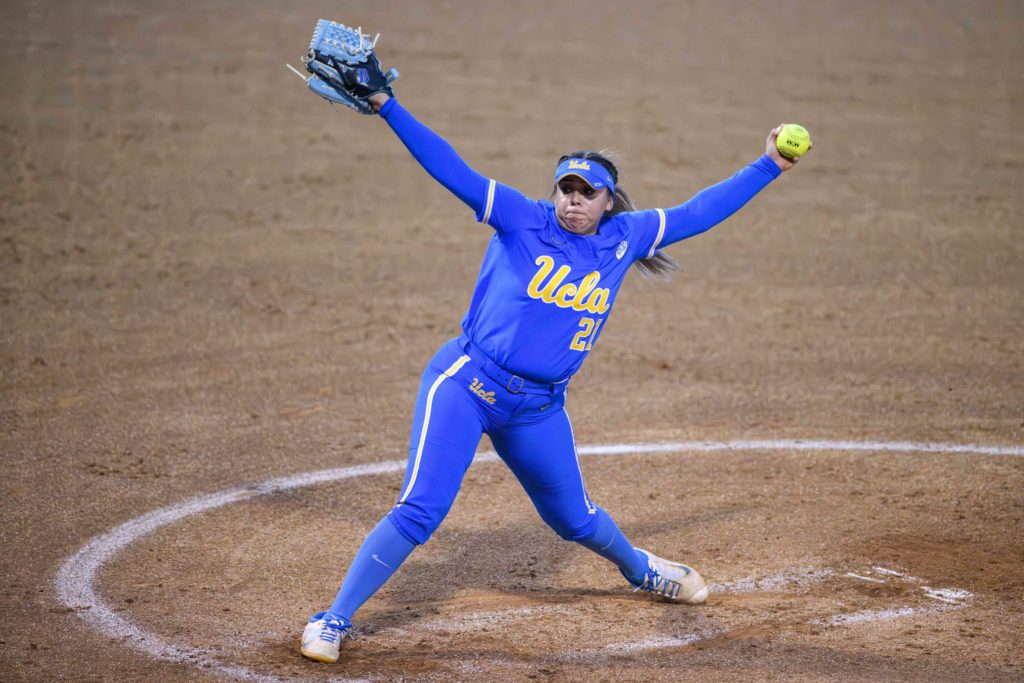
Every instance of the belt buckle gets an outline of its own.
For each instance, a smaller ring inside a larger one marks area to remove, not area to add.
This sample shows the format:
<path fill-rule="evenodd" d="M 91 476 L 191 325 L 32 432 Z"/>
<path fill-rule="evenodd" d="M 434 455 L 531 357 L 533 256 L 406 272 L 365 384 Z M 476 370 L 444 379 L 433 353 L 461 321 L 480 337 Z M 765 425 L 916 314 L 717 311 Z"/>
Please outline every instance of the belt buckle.
<path fill-rule="evenodd" d="M 518 394 L 521 390 L 525 382 L 523 378 L 518 376 L 512 375 L 506 385 L 506 389 L 513 394 Z M 515 385 L 515 388 L 512 386 Z"/>

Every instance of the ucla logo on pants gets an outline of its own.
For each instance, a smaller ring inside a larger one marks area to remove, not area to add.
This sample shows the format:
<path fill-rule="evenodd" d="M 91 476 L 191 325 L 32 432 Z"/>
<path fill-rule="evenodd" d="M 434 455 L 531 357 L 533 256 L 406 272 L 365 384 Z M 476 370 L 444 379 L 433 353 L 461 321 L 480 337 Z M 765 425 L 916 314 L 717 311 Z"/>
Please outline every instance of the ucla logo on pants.
<path fill-rule="evenodd" d="M 479 397 L 489 404 L 496 404 L 495 391 L 484 391 L 484 385 L 478 378 L 474 377 L 469 389 Z"/>

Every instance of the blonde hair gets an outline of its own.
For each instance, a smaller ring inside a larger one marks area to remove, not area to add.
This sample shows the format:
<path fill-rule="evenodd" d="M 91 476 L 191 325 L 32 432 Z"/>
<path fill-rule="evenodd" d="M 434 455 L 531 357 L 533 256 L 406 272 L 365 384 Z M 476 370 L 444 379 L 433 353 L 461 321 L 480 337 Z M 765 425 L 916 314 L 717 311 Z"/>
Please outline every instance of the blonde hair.
<path fill-rule="evenodd" d="M 622 213 L 636 211 L 637 208 L 627 192 L 618 185 L 618 169 L 608 156 L 606 149 L 599 152 L 581 150 L 564 155 L 558 160 L 559 164 L 568 159 L 575 158 L 595 161 L 604 167 L 610 173 L 615 184 L 615 188 L 612 208 L 606 212 L 606 216 L 612 216 Z M 669 280 L 672 272 L 677 272 L 681 270 L 680 265 L 672 258 L 659 249 L 652 257 L 638 260 L 634 264 L 641 274 L 645 276 L 663 280 Z"/>

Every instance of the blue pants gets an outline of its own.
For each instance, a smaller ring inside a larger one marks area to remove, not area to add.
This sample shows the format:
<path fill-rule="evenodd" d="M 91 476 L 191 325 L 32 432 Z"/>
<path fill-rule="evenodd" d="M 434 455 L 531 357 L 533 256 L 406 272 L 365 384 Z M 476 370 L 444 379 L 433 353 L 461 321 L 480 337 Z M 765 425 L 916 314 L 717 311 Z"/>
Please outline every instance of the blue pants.
<path fill-rule="evenodd" d="M 329 612 L 349 624 L 356 612 L 392 575 L 417 545 L 426 542 L 450 510 L 483 433 L 488 433 L 498 453 L 524 487 L 541 516 L 562 538 L 577 542 L 614 563 L 633 586 L 641 585 L 648 569 L 647 556 L 635 550 L 608 514 L 591 503 L 582 482 L 573 433 L 564 408 L 565 386 L 530 386 L 488 361 L 465 338 L 450 341 L 439 350 L 424 372 L 415 408 L 409 462 L 397 504 L 374 529 L 357 552 Z"/>
<path fill-rule="evenodd" d="M 425 369 L 417 399 L 409 450 L 409 462 L 397 504 L 388 516 L 401 535 L 415 544 L 424 544 L 449 512 L 483 433 L 488 434 L 497 452 L 521 483 L 543 520 L 565 540 L 582 541 L 596 534 L 599 509 L 590 502 L 582 480 L 572 428 L 565 410 L 565 386 L 542 393 L 512 392 L 484 372 L 485 363 L 469 357 L 458 340 L 451 340 L 440 349 Z"/>

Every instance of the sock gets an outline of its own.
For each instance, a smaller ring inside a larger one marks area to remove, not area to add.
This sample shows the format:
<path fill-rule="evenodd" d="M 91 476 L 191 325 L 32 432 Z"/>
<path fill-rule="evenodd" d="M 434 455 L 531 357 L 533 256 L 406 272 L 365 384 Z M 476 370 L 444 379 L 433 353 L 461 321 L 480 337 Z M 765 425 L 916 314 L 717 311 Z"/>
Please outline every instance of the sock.
<path fill-rule="evenodd" d="M 389 518 L 385 517 L 367 537 L 357 554 L 344 578 L 342 585 L 329 611 L 337 617 L 345 619 L 349 623 L 357 610 L 376 592 L 380 589 L 409 555 L 416 546 L 400 534 Z"/>
<path fill-rule="evenodd" d="M 598 522 L 596 531 L 591 537 L 578 540 L 580 544 L 616 564 L 627 580 L 636 585 L 641 583 L 648 568 L 647 558 L 636 550 L 624 535 L 609 515 L 602 509 L 598 508 L 597 512 Z"/>

